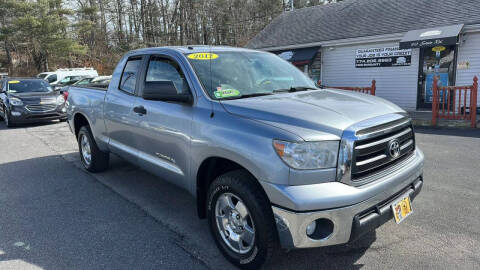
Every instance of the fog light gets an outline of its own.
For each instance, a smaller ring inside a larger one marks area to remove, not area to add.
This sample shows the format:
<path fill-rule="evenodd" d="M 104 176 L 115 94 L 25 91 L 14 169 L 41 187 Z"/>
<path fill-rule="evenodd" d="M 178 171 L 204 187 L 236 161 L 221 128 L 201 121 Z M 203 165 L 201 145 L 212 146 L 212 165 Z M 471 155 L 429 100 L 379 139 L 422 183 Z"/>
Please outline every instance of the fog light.
<path fill-rule="evenodd" d="M 307 227 L 306 230 L 307 235 L 310 236 L 315 232 L 316 226 L 316 221 L 311 222 Z"/>
<path fill-rule="evenodd" d="M 14 116 L 20 116 L 21 114 L 21 112 L 11 112 L 11 115 Z"/>

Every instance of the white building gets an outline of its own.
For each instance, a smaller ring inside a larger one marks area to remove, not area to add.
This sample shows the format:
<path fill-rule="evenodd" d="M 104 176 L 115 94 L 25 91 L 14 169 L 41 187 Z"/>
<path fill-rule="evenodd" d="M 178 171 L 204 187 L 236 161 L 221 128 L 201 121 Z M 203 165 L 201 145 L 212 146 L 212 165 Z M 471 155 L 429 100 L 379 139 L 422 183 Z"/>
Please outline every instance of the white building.
<path fill-rule="evenodd" d="M 474 75 L 480 77 L 480 6 L 477 0 L 346 0 L 337 3 L 294 10 L 282 14 L 250 41 L 247 47 L 274 52 L 306 72 L 315 80 L 321 80 L 322 84 L 328 86 L 370 86 L 372 79 L 376 80 L 376 95 L 390 100 L 408 111 L 423 110 L 431 110 L 431 89 L 433 75 L 439 76 L 440 85 L 472 85 Z"/>

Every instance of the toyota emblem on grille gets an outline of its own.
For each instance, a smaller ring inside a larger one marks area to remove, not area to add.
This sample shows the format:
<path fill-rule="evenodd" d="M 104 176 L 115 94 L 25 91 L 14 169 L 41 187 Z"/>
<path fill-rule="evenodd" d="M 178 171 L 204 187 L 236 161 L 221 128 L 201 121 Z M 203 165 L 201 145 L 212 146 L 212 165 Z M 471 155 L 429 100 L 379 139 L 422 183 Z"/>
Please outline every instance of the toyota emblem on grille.
<path fill-rule="evenodd" d="M 389 154 L 391 158 L 395 159 L 396 158 L 400 155 L 400 144 L 398 140 L 396 139 L 392 140 L 388 143 L 388 154 Z"/>

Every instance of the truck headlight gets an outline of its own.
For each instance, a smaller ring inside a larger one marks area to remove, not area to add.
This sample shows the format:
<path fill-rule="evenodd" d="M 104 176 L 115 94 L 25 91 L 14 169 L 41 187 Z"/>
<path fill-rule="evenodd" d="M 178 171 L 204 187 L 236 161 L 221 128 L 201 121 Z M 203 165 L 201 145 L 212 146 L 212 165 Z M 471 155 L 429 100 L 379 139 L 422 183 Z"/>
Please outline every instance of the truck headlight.
<path fill-rule="evenodd" d="M 58 95 L 60 96 L 57 96 L 56 100 L 56 104 L 59 105 L 61 105 L 65 103 L 65 99 L 63 95 Z"/>
<path fill-rule="evenodd" d="M 22 106 L 23 104 L 22 100 L 18 98 L 12 97 L 11 96 L 10 100 L 9 100 L 11 105 L 16 106 Z"/>
<path fill-rule="evenodd" d="M 277 140 L 273 140 L 273 145 L 276 152 L 286 164 L 295 169 L 311 169 L 332 168 L 336 167 L 339 145 L 339 141 L 302 142 L 289 142 Z"/>

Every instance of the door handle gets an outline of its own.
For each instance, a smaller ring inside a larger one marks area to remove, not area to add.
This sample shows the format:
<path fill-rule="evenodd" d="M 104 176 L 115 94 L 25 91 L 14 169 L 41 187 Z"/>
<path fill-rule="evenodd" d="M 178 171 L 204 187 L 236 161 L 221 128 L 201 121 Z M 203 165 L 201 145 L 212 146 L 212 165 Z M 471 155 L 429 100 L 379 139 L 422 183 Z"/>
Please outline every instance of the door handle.
<path fill-rule="evenodd" d="M 136 113 L 140 115 L 145 115 L 147 113 L 146 109 L 142 106 L 136 106 L 138 107 L 134 107 L 133 110 Z"/>

